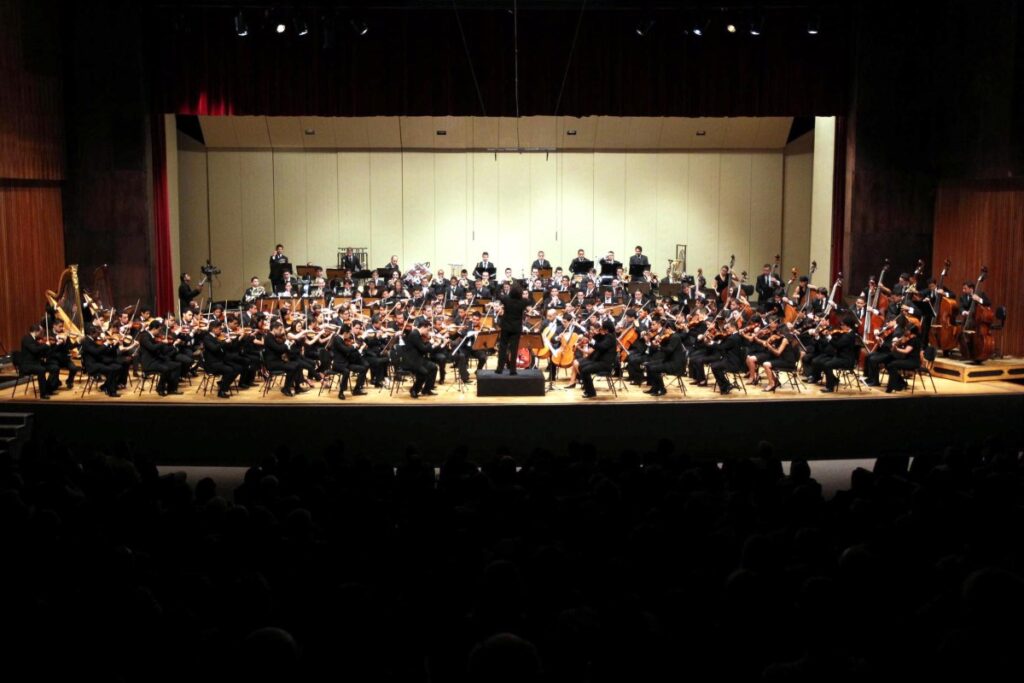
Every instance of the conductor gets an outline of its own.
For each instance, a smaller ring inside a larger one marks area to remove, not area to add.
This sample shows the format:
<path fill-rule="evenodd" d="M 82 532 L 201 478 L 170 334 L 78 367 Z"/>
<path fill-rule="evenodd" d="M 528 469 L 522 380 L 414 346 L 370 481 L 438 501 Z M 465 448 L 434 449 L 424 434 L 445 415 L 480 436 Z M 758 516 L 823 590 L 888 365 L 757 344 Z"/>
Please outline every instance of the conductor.
<path fill-rule="evenodd" d="M 523 325 L 523 317 L 525 309 L 529 306 L 530 301 L 524 297 L 524 293 L 519 284 L 512 285 L 507 296 L 498 297 L 503 309 L 501 316 L 497 366 L 494 374 L 501 374 L 506 364 L 509 368 L 509 374 L 513 376 L 517 374 L 516 358 Z"/>

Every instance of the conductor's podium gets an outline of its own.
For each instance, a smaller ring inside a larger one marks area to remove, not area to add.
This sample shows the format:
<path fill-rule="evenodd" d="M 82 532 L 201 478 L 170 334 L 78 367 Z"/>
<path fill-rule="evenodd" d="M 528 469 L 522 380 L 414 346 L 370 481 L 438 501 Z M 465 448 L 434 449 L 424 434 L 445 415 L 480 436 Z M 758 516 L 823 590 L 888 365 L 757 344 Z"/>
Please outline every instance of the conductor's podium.
<path fill-rule="evenodd" d="M 481 397 L 516 396 L 545 396 L 545 383 L 543 371 L 539 369 L 517 370 L 517 375 L 513 376 L 509 375 L 506 369 L 503 374 L 497 375 L 493 370 L 482 370 L 476 375 L 477 387 L 477 395 Z"/>

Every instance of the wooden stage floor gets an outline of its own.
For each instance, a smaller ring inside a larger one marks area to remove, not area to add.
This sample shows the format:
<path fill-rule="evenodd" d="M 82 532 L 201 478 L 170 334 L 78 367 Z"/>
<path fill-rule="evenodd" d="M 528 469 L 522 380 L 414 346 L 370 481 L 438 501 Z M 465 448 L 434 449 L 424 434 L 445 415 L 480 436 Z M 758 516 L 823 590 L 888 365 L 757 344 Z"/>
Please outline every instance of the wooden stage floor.
<path fill-rule="evenodd" d="M 82 399 L 80 386 L 43 401 L 7 387 L 0 395 L 0 412 L 32 412 L 40 434 L 76 445 L 105 448 L 113 442 L 146 443 L 160 465 L 242 466 L 255 463 L 278 448 L 342 457 L 358 453 L 395 465 L 412 448 L 428 461 L 439 463 L 457 446 L 467 446 L 470 455 L 480 461 L 505 452 L 523 459 L 539 449 L 559 453 L 575 443 L 588 444 L 600 455 L 655 450 L 664 438 L 693 456 L 719 459 L 755 453 L 761 440 L 771 441 L 780 457 L 816 459 L 856 458 L 940 449 L 950 445 L 976 443 L 995 437 L 1011 444 L 1024 444 L 1024 383 L 1001 381 L 963 383 L 936 377 L 937 394 L 930 388 L 887 394 L 880 388 L 844 389 L 830 395 L 818 387 L 763 393 L 758 385 L 723 397 L 710 389 L 688 385 L 685 398 L 670 382 L 668 396 L 652 398 L 633 385 L 613 398 L 605 382 L 597 382 L 598 398 L 583 399 L 580 389 L 566 390 L 563 378 L 543 397 L 476 397 L 476 383 L 461 394 L 453 384 L 439 385 L 437 396 L 412 399 L 406 391 L 394 395 L 370 387 L 368 395 L 339 401 L 334 394 L 317 396 L 317 389 L 290 399 L 274 389 L 265 397 L 254 387 L 225 400 L 196 393 L 197 380 L 180 395 L 164 397 L 125 391 L 117 400 L 96 392 Z M 232 444 L 213 449 L 205 444 Z"/>

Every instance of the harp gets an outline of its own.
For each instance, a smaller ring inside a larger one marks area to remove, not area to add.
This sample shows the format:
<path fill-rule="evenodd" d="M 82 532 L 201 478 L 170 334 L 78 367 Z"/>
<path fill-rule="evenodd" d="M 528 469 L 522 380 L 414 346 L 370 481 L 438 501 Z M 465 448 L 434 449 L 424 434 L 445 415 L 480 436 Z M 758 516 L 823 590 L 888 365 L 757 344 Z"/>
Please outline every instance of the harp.
<path fill-rule="evenodd" d="M 85 308 L 83 312 L 87 321 L 99 317 L 101 311 L 114 308 L 114 300 L 110 274 L 108 265 L 104 264 L 93 271 L 92 290 L 82 290 L 82 296 Z"/>
<path fill-rule="evenodd" d="M 64 322 L 66 331 L 74 335 L 81 335 L 84 325 L 81 304 L 81 298 L 77 265 L 69 265 L 60 275 L 57 292 L 47 289 L 46 294 L 47 303 L 53 315 Z"/>

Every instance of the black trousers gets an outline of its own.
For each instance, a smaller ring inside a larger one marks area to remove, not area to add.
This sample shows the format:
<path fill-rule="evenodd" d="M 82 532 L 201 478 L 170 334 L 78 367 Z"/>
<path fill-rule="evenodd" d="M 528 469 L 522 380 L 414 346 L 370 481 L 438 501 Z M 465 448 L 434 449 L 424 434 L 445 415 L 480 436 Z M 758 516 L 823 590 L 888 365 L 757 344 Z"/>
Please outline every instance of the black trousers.
<path fill-rule="evenodd" d="M 430 360 L 425 360 L 416 366 L 405 366 L 409 371 L 414 373 L 415 379 L 412 389 L 417 392 L 432 390 L 434 388 L 437 371 L 437 365 Z"/>
<path fill-rule="evenodd" d="M 683 371 L 683 366 L 679 364 L 650 363 L 647 366 L 647 381 L 649 386 L 657 390 L 665 390 L 663 374 L 680 375 Z"/>
<path fill-rule="evenodd" d="M 20 373 L 23 375 L 34 375 L 37 380 L 40 393 L 45 395 L 52 393 L 56 390 L 60 383 L 59 374 L 59 367 L 57 363 L 52 361 L 47 361 L 45 365 L 33 362 L 26 363 L 22 363 L 20 367 Z"/>
<path fill-rule="evenodd" d="M 503 330 L 500 335 L 498 349 L 497 372 L 501 372 L 506 364 L 513 373 L 517 369 L 516 360 L 521 335 L 521 331 L 507 332 Z"/>
<path fill-rule="evenodd" d="M 335 372 L 339 373 L 340 377 L 340 382 L 339 395 L 342 395 L 348 385 L 351 373 L 356 373 L 356 384 L 354 388 L 355 391 L 362 390 L 365 383 L 367 373 L 369 370 L 369 365 L 364 362 L 359 364 L 334 362 L 332 367 Z"/>
<path fill-rule="evenodd" d="M 613 366 L 609 363 L 603 363 L 587 360 L 581 360 L 579 367 L 579 376 L 586 394 L 594 394 L 595 390 L 593 380 L 593 375 L 598 373 L 607 372 L 611 372 Z"/>
<path fill-rule="evenodd" d="M 865 362 L 865 378 L 868 383 L 875 384 L 879 383 L 879 365 L 888 365 L 893 356 L 890 350 L 880 350 L 867 355 Z"/>
<path fill-rule="evenodd" d="M 105 379 L 100 388 L 104 391 L 109 391 L 116 390 L 119 375 L 126 366 L 125 364 L 110 362 L 108 363 L 96 363 L 90 364 L 86 371 L 87 375 L 92 376 L 101 376 Z"/>
<path fill-rule="evenodd" d="M 168 360 L 161 360 L 143 368 L 146 373 L 159 373 L 158 389 L 165 389 L 169 391 L 176 391 L 180 380 L 180 365 L 176 362 Z"/>
<path fill-rule="evenodd" d="M 375 385 L 381 384 L 384 380 L 387 374 L 388 360 L 376 355 L 365 355 L 363 359 L 369 368 L 369 373 L 371 378 L 371 382 Z"/>
<path fill-rule="evenodd" d="M 689 376 L 698 382 L 702 382 L 706 381 L 706 375 L 704 365 L 709 359 L 715 357 L 708 350 L 698 349 L 691 353 L 688 363 L 689 372 Z"/>
<path fill-rule="evenodd" d="M 848 359 L 833 357 L 823 357 L 820 361 L 816 359 L 815 364 L 816 369 L 819 365 L 824 371 L 827 388 L 835 389 L 838 385 L 839 381 L 834 371 L 838 369 L 851 369 L 856 365 L 854 361 Z"/>
<path fill-rule="evenodd" d="M 900 371 L 903 370 L 916 370 L 920 365 L 919 359 L 915 358 L 905 358 L 890 361 L 887 365 L 888 373 L 888 380 L 887 387 L 896 390 L 905 388 L 907 384 Z"/>
<path fill-rule="evenodd" d="M 227 391 L 231 386 L 240 373 L 237 366 L 225 361 L 211 359 L 204 362 L 204 368 L 207 374 L 222 376 L 218 382 L 218 389 L 222 391 Z"/>
<path fill-rule="evenodd" d="M 284 389 L 293 389 L 298 387 L 302 375 L 300 365 L 295 361 L 269 361 L 266 363 L 268 371 L 272 372 L 286 372 Z"/>
<path fill-rule="evenodd" d="M 724 392 L 729 390 L 732 387 L 725 373 L 732 372 L 742 372 L 744 368 L 738 367 L 730 360 L 720 360 L 711 364 L 710 367 L 720 390 Z"/>

